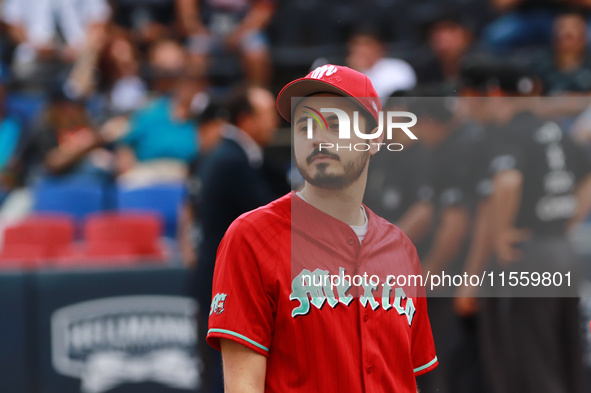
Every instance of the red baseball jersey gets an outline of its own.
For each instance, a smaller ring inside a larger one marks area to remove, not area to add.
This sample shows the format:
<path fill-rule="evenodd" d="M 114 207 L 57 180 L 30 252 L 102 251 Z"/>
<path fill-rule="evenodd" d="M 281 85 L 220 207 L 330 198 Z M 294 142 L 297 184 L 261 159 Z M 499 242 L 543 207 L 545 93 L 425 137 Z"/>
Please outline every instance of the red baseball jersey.
<path fill-rule="evenodd" d="M 428 317 L 424 288 L 411 285 L 402 286 L 383 280 L 386 273 L 400 277 L 422 274 L 414 245 L 399 229 L 367 209 L 368 229 L 362 245 L 349 225 L 315 208 L 292 193 L 265 206 L 241 216 L 231 225 L 219 247 L 215 269 L 207 341 L 216 349 L 220 349 L 219 338 L 234 340 L 267 357 L 265 392 L 340 392 L 382 392 L 416 393 L 415 377 L 434 369 L 438 364 Z M 335 277 L 360 277 L 365 274 L 376 278 L 359 284 L 345 279 L 338 283 Z"/>

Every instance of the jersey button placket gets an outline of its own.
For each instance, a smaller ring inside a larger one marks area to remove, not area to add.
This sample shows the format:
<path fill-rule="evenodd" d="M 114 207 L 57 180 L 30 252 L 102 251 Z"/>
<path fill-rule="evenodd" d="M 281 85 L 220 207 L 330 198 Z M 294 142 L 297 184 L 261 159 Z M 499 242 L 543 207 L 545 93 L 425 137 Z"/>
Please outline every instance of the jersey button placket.
<path fill-rule="evenodd" d="M 366 322 L 369 320 L 369 316 L 368 312 L 365 312 L 364 314 L 363 321 Z"/>
<path fill-rule="evenodd" d="M 366 370 L 367 374 L 371 374 L 373 371 L 373 366 L 369 365 L 371 366 L 368 366 Z"/>
<path fill-rule="evenodd" d="M 347 240 L 347 242 L 350 246 L 354 244 L 354 240 L 353 237 L 349 237 Z"/>

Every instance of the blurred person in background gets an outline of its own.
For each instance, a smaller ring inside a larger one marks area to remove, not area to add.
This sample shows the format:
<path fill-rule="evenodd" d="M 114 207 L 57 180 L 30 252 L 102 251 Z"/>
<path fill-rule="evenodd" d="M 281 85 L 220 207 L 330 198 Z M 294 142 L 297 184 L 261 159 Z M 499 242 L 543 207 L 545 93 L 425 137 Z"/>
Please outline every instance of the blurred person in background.
<path fill-rule="evenodd" d="M 156 96 L 141 108 L 134 112 L 129 119 L 128 131 L 119 141 L 118 155 L 120 172 L 119 181 L 129 186 L 137 186 L 165 182 L 182 182 L 188 179 L 189 164 L 197 158 L 199 143 L 196 137 L 197 129 L 193 114 L 206 100 L 208 96 L 204 93 L 205 85 L 201 78 L 195 77 L 187 72 L 187 57 L 181 45 L 174 41 L 166 40 L 155 43 L 150 50 L 150 63 L 152 83 Z"/>
<path fill-rule="evenodd" d="M 110 0 L 113 10 L 113 18 L 114 27 L 120 30 L 134 42 L 142 51 L 148 47 L 151 43 L 167 38 L 174 37 L 176 32 L 176 13 L 175 0 Z"/>
<path fill-rule="evenodd" d="M 474 141 L 467 164 L 471 168 L 469 177 L 470 181 L 468 191 L 473 197 L 470 243 L 463 269 L 470 274 L 480 274 L 487 264 L 492 252 L 492 233 L 490 211 L 490 197 L 492 193 L 492 180 L 490 172 L 490 163 L 493 157 L 495 145 L 500 138 L 490 119 L 494 116 L 494 104 L 486 97 L 488 93 L 488 85 L 494 78 L 496 68 L 500 62 L 498 58 L 487 55 L 476 55 L 466 59 L 462 66 L 462 76 L 459 88 L 460 102 L 460 111 L 464 119 L 480 129 L 480 134 Z M 458 287 L 454 301 L 454 307 L 457 314 L 464 318 L 472 318 L 478 310 L 478 302 L 476 297 L 478 289 L 472 286 Z M 532 90 L 535 85 L 531 84 Z"/>
<path fill-rule="evenodd" d="M 0 206 L 12 188 L 17 185 L 17 180 L 15 177 L 15 158 L 22 143 L 25 138 L 25 129 L 23 129 L 22 121 L 16 114 L 10 113 L 6 107 L 6 96 L 9 92 L 8 87 L 10 80 L 10 75 L 7 65 L 0 63 Z"/>
<path fill-rule="evenodd" d="M 198 139 L 199 149 L 199 155 L 197 159 L 191 163 L 190 172 L 190 176 L 187 183 L 188 195 L 189 197 L 185 206 L 185 211 L 184 218 L 187 222 L 181 227 L 184 232 L 180 237 L 181 241 L 181 250 L 184 260 L 186 266 L 194 269 L 197 261 L 196 251 L 197 247 L 203 236 L 200 225 L 201 219 L 199 213 L 201 209 L 202 185 L 200 173 L 203 162 L 207 161 L 209 155 L 214 151 L 222 139 L 222 135 L 227 126 L 227 111 L 224 107 L 224 102 L 218 97 L 210 96 L 208 101 L 203 110 L 195 115 L 195 121 L 198 125 L 198 132 L 194 135 Z M 189 292 L 194 294 L 193 281 L 192 278 L 189 283 Z"/>
<path fill-rule="evenodd" d="M 473 43 L 473 34 L 465 19 L 459 12 L 455 12 L 439 7 L 432 12 L 426 19 L 423 29 L 425 32 L 427 47 L 426 53 L 421 54 L 413 65 L 417 74 L 419 84 L 423 86 L 430 84 L 454 84 L 458 82 L 460 73 L 460 68 L 463 57 L 471 50 Z"/>
<path fill-rule="evenodd" d="M 552 51 L 540 59 L 534 59 L 533 64 L 537 73 L 542 80 L 545 88 L 545 93 L 549 95 L 571 95 L 575 94 L 588 95 L 591 91 L 591 56 L 588 50 L 587 23 L 585 16 L 580 12 L 571 10 L 561 13 L 554 19 L 553 28 Z"/>
<path fill-rule="evenodd" d="M 490 197 L 492 190 L 492 180 L 489 174 L 490 162 L 497 135 L 490 123 L 491 113 L 494 113 L 494 105 L 486 98 L 488 85 L 493 76 L 498 59 L 487 54 L 476 54 L 466 57 L 462 65 L 461 79 L 458 92 L 461 97 L 458 102 L 460 116 L 469 127 L 472 138 L 466 148 L 465 165 L 468 169 L 466 191 L 469 200 L 470 226 L 468 232 L 467 249 L 462 256 L 463 271 L 469 274 L 481 274 L 489 259 L 492 248 L 491 236 Z M 482 360 L 482 351 L 479 338 L 479 328 L 478 301 L 476 297 L 480 288 L 468 285 L 454 289 L 453 307 L 460 323 L 462 338 L 457 350 L 461 354 L 462 377 L 457 386 L 459 392 L 487 392 L 487 384 L 484 377 L 484 366 Z"/>
<path fill-rule="evenodd" d="M 576 393 L 589 391 L 585 386 L 577 284 L 580 273 L 580 262 L 566 235 L 575 223 L 587 216 L 591 208 L 591 163 L 575 145 L 556 122 L 544 119 L 534 113 L 540 99 L 531 98 L 539 93 L 530 71 L 511 63 L 499 66 L 488 94 L 494 98 L 495 115 L 492 119 L 499 133 L 490 164 L 493 183 L 490 205 L 489 221 L 492 229 L 492 247 L 496 255 L 492 269 L 497 272 L 548 272 L 552 274 L 572 274 L 572 281 L 568 287 L 531 286 L 493 287 L 496 297 L 479 299 L 481 304 L 481 338 L 483 359 L 490 389 L 493 393 L 552 392 Z"/>
<path fill-rule="evenodd" d="M 202 110 L 195 114 L 195 121 L 199 126 L 199 157 L 193 164 L 193 173 L 198 173 L 198 168 L 207 158 L 211 153 L 215 151 L 222 139 L 224 131 L 228 126 L 228 119 L 229 115 L 226 106 L 226 97 L 210 95 Z"/>
<path fill-rule="evenodd" d="M 66 94 L 62 88 L 56 88 L 51 94 L 50 101 L 47 109 L 38 122 L 20 158 L 25 166 L 27 183 L 32 184 L 40 178 L 49 177 L 83 177 L 103 181 L 109 181 L 114 173 L 114 155 L 103 147 L 107 143 L 93 125 L 89 117 L 83 102 L 72 98 Z"/>
<path fill-rule="evenodd" d="M 446 90 L 430 88 L 415 91 L 419 97 L 423 96 L 432 98 L 413 98 L 408 109 L 420 119 L 415 128 L 418 139 L 427 151 L 433 214 L 424 238 L 416 244 L 423 269 L 423 274 L 441 274 L 443 270 L 448 274 L 456 274 L 465 251 L 470 219 L 470 196 L 466 191 L 468 179 L 468 168 L 465 164 L 472 138 L 468 128 L 463 127 L 453 110 L 453 98 L 441 96 L 446 94 Z M 429 301 L 429 312 L 435 343 L 440 361 L 440 367 L 427 375 L 421 377 L 420 385 L 425 391 L 452 392 L 463 392 L 461 385 L 466 377 L 466 358 L 461 351 L 463 336 L 461 321 L 454 315 L 452 293 L 442 289 L 436 289 Z"/>
<path fill-rule="evenodd" d="M 431 184 L 428 152 L 424 145 L 415 140 L 409 139 L 402 133 L 393 133 L 391 140 L 384 140 L 384 143 L 397 143 L 403 146 L 402 150 L 394 152 L 385 151 L 375 155 L 369 168 L 367 184 L 363 202 L 373 211 L 381 217 L 396 225 L 416 244 L 423 240 L 430 229 L 433 216 L 433 190 Z M 384 113 L 391 111 L 408 111 L 408 97 L 390 97 L 384 108 Z"/>
<path fill-rule="evenodd" d="M 217 391 L 221 391 L 222 378 L 221 369 L 221 358 L 218 352 L 206 344 L 207 325 L 211 296 L 213 276 L 217 248 L 230 224 L 241 214 L 267 204 L 289 190 L 286 174 L 280 185 L 274 176 L 275 168 L 270 168 L 262 149 L 273 141 L 279 121 L 275 105 L 274 95 L 260 87 L 246 86 L 236 88 L 228 99 L 228 124 L 224 128 L 221 141 L 202 164 L 200 172 L 201 181 L 200 204 L 198 209 L 200 231 L 203 236 L 197 250 L 197 264 L 193 289 L 201 306 L 199 324 L 200 344 L 205 366 L 204 375 L 206 385 Z"/>
<path fill-rule="evenodd" d="M 65 85 L 70 93 L 80 98 L 89 99 L 94 103 L 95 111 L 102 118 L 129 114 L 140 107 L 144 103 L 148 90 L 147 84 L 140 76 L 140 57 L 138 49 L 132 41 L 123 34 L 100 35 L 92 34 L 89 38 L 89 42 L 76 61 Z"/>
<path fill-rule="evenodd" d="M 553 34 L 552 30 L 555 17 L 566 8 L 574 6 L 590 8 L 590 4 L 584 0 L 490 0 L 493 9 L 500 15 L 483 30 L 481 39 L 485 48 L 494 52 L 503 53 L 522 47 L 544 46 L 551 42 Z"/>
<path fill-rule="evenodd" d="M 369 77 L 379 96 L 384 99 L 395 92 L 408 91 L 415 87 L 416 83 L 416 76 L 411 66 L 404 60 L 386 57 L 384 45 L 377 32 L 369 28 L 359 28 L 348 41 L 348 54 L 346 62 L 349 67 L 361 72 Z"/>
<path fill-rule="evenodd" d="M 267 38 L 264 33 L 274 13 L 275 5 L 273 0 L 177 0 L 178 20 L 188 39 L 188 49 L 191 54 L 191 67 L 198 73 L 205 74 L 209 66 L 209 57 L 220 53 L 239 52 L 242 60 L 245 77 L 248 82 L 265 86 L 270 83 L 272 74 L 271 62 Z"/>
<path fill-rule="evenodd" d="M 106 0 L 5 0 L 2 5 L 2 18 L 8 28 L 8 32 L 15 46 L 13 57 L 13 67 L 17 77 L 25 79 L 35 77 L 47 78 L 55 77 L 56 72 L 63 71 L 63 64 L 71 64 L 84 48 L 87 43 L 88 35 L 95 30 L 104 30 L 111 15 L 111 10 Z"/>
<path fill-rule="evenodd" d="M 107 112 L 114 115 L 128 114 L 137 109 L 143 104 L 148 92 L 148 87 L 146 83 L 140 76 L 140 56 L 138 50 L 130 39 L 122 35 L 112 37 L 102 50 L 99 57 L 98 66 L 100 77 L 98 85 L 98 90 L 104 99 Z"/>
<path fill-rule="evenodd" d="M 15 186 L 19 187 L 10 194 L 0 211 L 0 233 L 3 226 L 21 219 L 30 213 L 33 204 L 31 188 L 44 179 L 71 181 L 69 180 L 99 183 L 105 185 L 112 181 L 116 172 L 114 155 L 108 140 L 101 135 L 89 117 L 84 102 L 69 97 L 61 86 L 51 91 L 47 107 L 22 141 L 10 164 L 11 176 Z"/>
<path fill-rule="evenodd" d="M 187 52 L 176 40 L 166 39 L 154 42 L 148 49 L 147 54 L 148 69 L 147 72 L 150 83 L 150 91 L 157 95 L 161 95 L 170 94 L 177 84 L 179 75 L 189 74 L 193 76 L 193 73 L 187 73 L 188 56 Z"/>

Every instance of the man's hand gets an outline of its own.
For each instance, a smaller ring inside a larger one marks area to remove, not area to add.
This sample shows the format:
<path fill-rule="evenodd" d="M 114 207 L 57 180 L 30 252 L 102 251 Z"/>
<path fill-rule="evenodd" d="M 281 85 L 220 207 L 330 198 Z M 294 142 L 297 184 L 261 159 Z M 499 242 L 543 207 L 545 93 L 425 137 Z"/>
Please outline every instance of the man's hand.
<path fill-rule="evenodd" d="M 530 231 L 513 228 L 507 228 L 499 233 L 496 240 L 496 251 L 501 265 L 506 267 L 513 263 L 518 261 L 523 258 L 523 253 L 519 250 L 515 248 L 515 245 L 523 242 L 528 239 L 531 235 Z"/>
<path fill-rule="evenodd" d="M 223 362 L 224 384 L 224 391 L 227 393 L 264 393 L 265 383 L 267 358 L 243 345 L 227 339 L 220 339 L 221 350 Z"/>
<path fill-rule="evenodd" d="M 468 317 L 474 315 L 478 311 L 479 305 L 476 295 L 477 288 L 470 286 L 463 286 L 458 288 L 456 295 L 454 299 L 454 309 L 457 314 L 462 317 Z"/>
<path fill-rule="evenodd" d="M 520 230 L 514 227 L 517 215 L 520 208 L 521 198 L 523 186 L 523 174 L 518 170 L 514 169 L 510 169 L 499 172 L 494 178 L 494 191 L 492 197 L 492 217 L 495 223 L 494 246 L 500 264 L 505 267 L 521 259 L 523 256 L 521 252 L 515 248 L 515 245 L 524 241 L 531 235 L 528 231 Z"/>

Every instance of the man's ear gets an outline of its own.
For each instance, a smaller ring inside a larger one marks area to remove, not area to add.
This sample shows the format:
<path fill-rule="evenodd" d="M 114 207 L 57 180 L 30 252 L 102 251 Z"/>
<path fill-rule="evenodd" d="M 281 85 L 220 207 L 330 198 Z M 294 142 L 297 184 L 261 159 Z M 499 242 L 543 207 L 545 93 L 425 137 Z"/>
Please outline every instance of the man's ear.
<path fill-rule="evenodd" d="M 368 140 L 370 147 L 369 151 L 371 155 L 375 155 L 380 149 L 384 139 L 384 132 L 382 132 L 379 136 L 370 140 Z M 378 126 L 377 126 L 370 132 L 373 133 L 377 132 L 378 128 Z"/>

